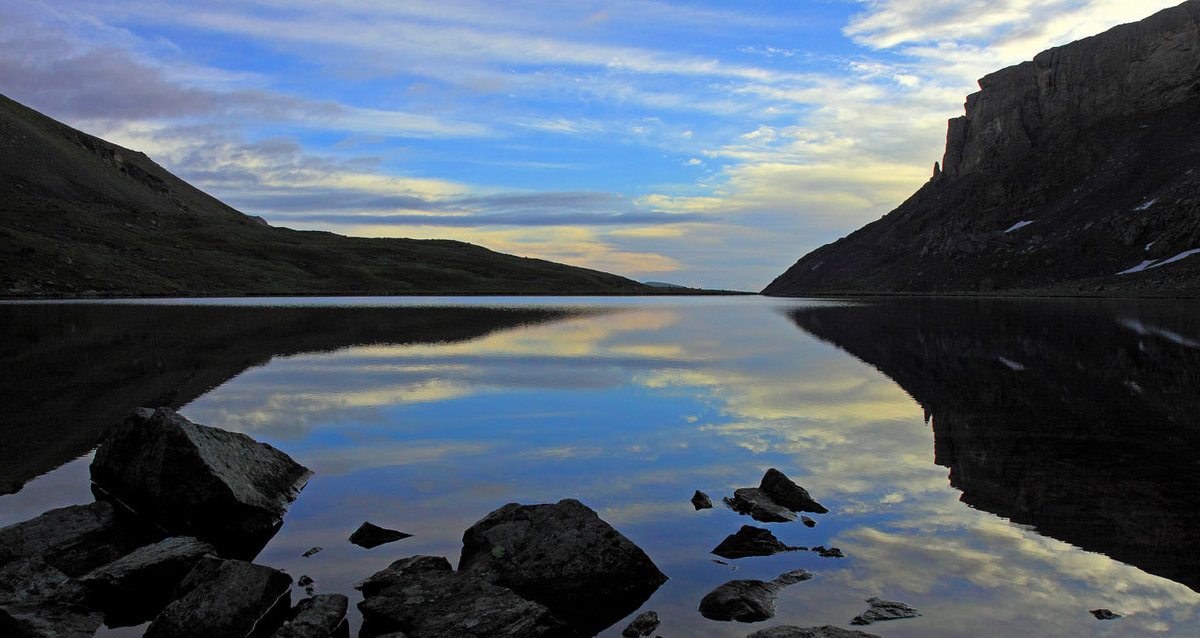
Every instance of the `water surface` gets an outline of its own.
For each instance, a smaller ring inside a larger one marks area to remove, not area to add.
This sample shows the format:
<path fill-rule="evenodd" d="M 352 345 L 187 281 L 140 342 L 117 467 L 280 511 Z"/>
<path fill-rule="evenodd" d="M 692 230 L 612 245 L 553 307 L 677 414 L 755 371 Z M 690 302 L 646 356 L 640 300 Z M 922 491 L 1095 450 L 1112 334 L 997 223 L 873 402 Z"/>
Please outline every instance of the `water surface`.
<path fill-rule="evenodd" d="M 158 301 L 154 303 L 0 305 L 0 318 L 13 328 L 3 340 L 8 416 L 0 433 L 0 526 L 26 519 L 52 507 L 90 501 L 86 465 L 105 425 L 136 405 L 171 405 L 196 422 L 241 431 L 280 448 L 316 472 L 258 562 L 314 577 L 318 592 L 344 592 L 357 602 L 352 584 L 401 556 L 438 553 L 457 563 L 463 530 L 501 504 L 578 498 L 645 550 L 670 579 L 641 607 L 659 612 L 662 636 L 741 636 L 771 624 L 848 625 L 870 595 L 905 601 L 924 616 L 868 627 L 882 636 L 1030 635 L 1193 636 L 1200 621 L 1200 502 L 1200 318 L 1192 302 L 909 300 L 820 301 L 737 297 L 685 299 L 487 299 Z M 697 488 L 717 498 L 757 483 L 768 466 L 783 470 L 831 510 L 811 529 L 796 523 L 759 525 L 724 508 L 695 512 L 688 500 Z M 769 579 L 800 566 L 816 576 L 781 592 L 776 619 L 751 625 L 705 620 L 695 610 L 702 595 L 731 578 Z M 769 528 L 787 544 L 839 546 L 846 559 L 799 552 L 718 563 L 708 551 L 744 523 Z M 345 541 L 364 519 L 415 535 L 368 551 Z M 1087 611 L 1104 606 L 1126 615 L 1117 621 L 1096 621 Z M 314 545 L 326 548 L 308 559 L 300 555 Z M 624 619 L 601 635 L 619 636 Z"/>

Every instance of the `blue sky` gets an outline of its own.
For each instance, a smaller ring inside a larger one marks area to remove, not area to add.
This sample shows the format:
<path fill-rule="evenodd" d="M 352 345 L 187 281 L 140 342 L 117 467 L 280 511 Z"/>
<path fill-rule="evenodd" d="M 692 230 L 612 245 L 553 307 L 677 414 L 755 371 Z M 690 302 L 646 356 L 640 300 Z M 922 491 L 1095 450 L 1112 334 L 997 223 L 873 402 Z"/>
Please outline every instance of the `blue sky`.
<path fill-rule="evenodd" d="M 0 5 L 0 92 L 100 137 L 137 149 L 222 200 L 278 225 L 358 235 L 461 239 L 506 252 L 596 268 L 643 280 L 758 290 L 803 254 L 887 213 L 927 180 L 944 147 L 946 120 L 959 114 L 978 77 L 1039 52 L 1176 4 L 1176 0 L 769 0 L 735 2 L 440 0 L 436 2 L 276 0 L 124 1 L 44 0 Z"/>

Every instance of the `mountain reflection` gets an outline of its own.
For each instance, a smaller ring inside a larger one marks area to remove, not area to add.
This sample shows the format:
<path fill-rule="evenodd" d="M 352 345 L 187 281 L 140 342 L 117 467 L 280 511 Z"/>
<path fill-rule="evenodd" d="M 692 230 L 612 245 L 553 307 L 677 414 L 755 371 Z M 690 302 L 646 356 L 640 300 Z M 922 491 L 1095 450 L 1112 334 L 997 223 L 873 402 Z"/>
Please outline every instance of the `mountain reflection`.
<path fill-rule="evenodd" d="M 138 406 L 182 406 L 247 369 L 267 363 L 274 357 L 305 352 L 325 352 L 348 347 L 384 344 L 451 343 L 477 338 L 505 328 L 564 319 L 578 312 L 552 308 L 324 307 L 182 306 L 126 304 L 37 304 L 29 305 L 0 305 L 0 324 L 6 328 L 0 343 L 0 404 L 4 405 L 0 431 L 0 495 L 18 491 L 27 481 L 95 448 L 102 433 Z"/>
<path fill-rule="evenodd" d="M 950 481 L 966 504 L 1035 527 L 1040 532 L 1090 551 L 1096 551 L 1200 591 L 1200 453 L 1200 321 L 1187 304 L 1145 301 L 1078 303 L 916 299 L 790 309 L 787 314 L 802 330 L 842 348 L 892 378 L 924 408 L 935 437 L 935 462 L 950 469 Z"/>

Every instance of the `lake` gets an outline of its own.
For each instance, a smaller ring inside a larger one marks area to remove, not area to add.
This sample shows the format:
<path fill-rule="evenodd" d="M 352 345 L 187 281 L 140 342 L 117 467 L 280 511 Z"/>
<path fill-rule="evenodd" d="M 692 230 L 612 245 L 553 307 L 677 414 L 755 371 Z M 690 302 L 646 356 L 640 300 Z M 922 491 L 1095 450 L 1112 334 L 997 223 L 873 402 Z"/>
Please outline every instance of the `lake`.
<path fill-rule="evenodd" d="M 138 406 L 170 405 L 195 422 L 247 433 L 284 451 L 316 472 L 256 562 L 314 578 L 317 593 L 346 592 L 357 632 L 354 583 L 402 556 L 434 553 L 457 563 L 464 529 L 503 504 L 579 499 L 635 543 L 670 577 L 639 609 L 659 612 L 661 636 L 738 637 L 774 624 L 847 626 L 873 596 L 909 603 L 923 615 L 861 628 L 885 636 L 1195 636 L 1200 614 L 1200 307 L 1193 301 L 917 299 L 802 300 L 753 297 L 186 300 L 0 305 L 3 418 L 0 437 L 0 527 L 56 507 L 92 501 L 87 465 L 104 429 Z M 738 487 L 755 486 L 769 467 L 781 469 L 829 509 L 812 528 L 793 523 L 757 523 L 720 503 Z M 703 595 L 729 579 L 770 579 L 798 567 L 815 575 L 780 592 L 775 619 L 754 625 L 706 620 L 696 610 Z M 838 547 L 844 559 L 803 551 L 717 562 L 709 551 L 744 524 L 768 528 L 787 545 Z M 411 538 L 365 550 L 345 540 L 364 520 L 412 534 Z M 696 511 L 689 500 L 696 489 L 713 496 L 716 508 Z M 1125 616 L 1099 621 L 1088 612 L 1101 607 Z M 140 629 L 105 629 L 98 635 L 140 635 Z M 600 634 L 618 637 L 632 615 Z"/>

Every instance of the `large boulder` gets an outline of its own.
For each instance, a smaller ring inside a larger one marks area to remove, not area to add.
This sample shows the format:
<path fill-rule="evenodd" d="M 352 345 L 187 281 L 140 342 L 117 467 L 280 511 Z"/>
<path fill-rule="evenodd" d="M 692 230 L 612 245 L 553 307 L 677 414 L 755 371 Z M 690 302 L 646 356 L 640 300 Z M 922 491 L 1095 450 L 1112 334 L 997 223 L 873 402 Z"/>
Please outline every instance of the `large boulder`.
<path fill-rule="evenodd" d="M 90 471 L 98 496 L 116 499 L 175 535 L 192 535 L 214 543 L 224 555 L 251 558 L 280 527 L 284 515 L 312 473 L 279 450 L 241 434 L 196 424 L 166 407 L 149 414 L 140 411 L 109 433 L 98 448 Z"/>
<path fill-rule="evenodd" d="M 772 581 L 750 580 L 735 580 L 722 584 L 704 596 L 699 606 L 700 614 L 711 620 L 748 622 L 757 622 L 769 619 L 775 615 L 775 601 L 778 594 L 784 587 L 813 578 L 807 570 L 799 569 L 781 575 Z"/>
<path fill-rule="evenodd" d="M 358 606 L 365 620 L 360 636 L 381 636 L 399 632 L 424 638 L 576 638 L 576 632 L 554 616 L 545 606 L 522 598 L 511 590 L 488 582 L 473 574 L 451 571 L 448 561 L 441 557 L 417 556 L 396 561 L 358 585 L 365 598 Z"/>
<path fill-rule="evenodd" d="M 298 603 L 292 611 L 289 620 L 273 634 L 270 638 L 349 638 L 349 625 L 345 617 L 348 607 L 348 598 L 341 594 L 325 594 L 305 598 Z"/>
<path fill-rule="evenodd" d="M 159 542 L 141 547 L 114 561 L 93 570 L 79 579 L 88 592 L 91 602 L 105 611 L 105 622 L 109 627 L 136 625 L 154 618 L 171 600 L 171 594 L 179 583 L 186 577 L 202 556 L 214 554 L 216 550 L 212 545 L 192 537 L 172 537 Z"/>
<path fill-rule="evenodd" d="M 202 557 L 177 589 L 178 597 L 157 616 L 144 634 L 144 638 L 206 638 L 216 636 L 255 638 L 268 636 L 286 620 L 291 609 L 290 598 L 292 578 L 279 570 L 243 561 Z"/>
<path fill-rule="evenodd" d="M 565 499 L 554 504 L 526 505 L 510 503 L 492 512 L 470 527 L 464 534 L 459 569 L 493 583 L 508 587 L 525 598 L 544 604 L 556 615 L 587 635 L 597 632 L 636 610 L 667 578 L 640 548 L 604 521 L 592 510 L 575 499 Z"/>

